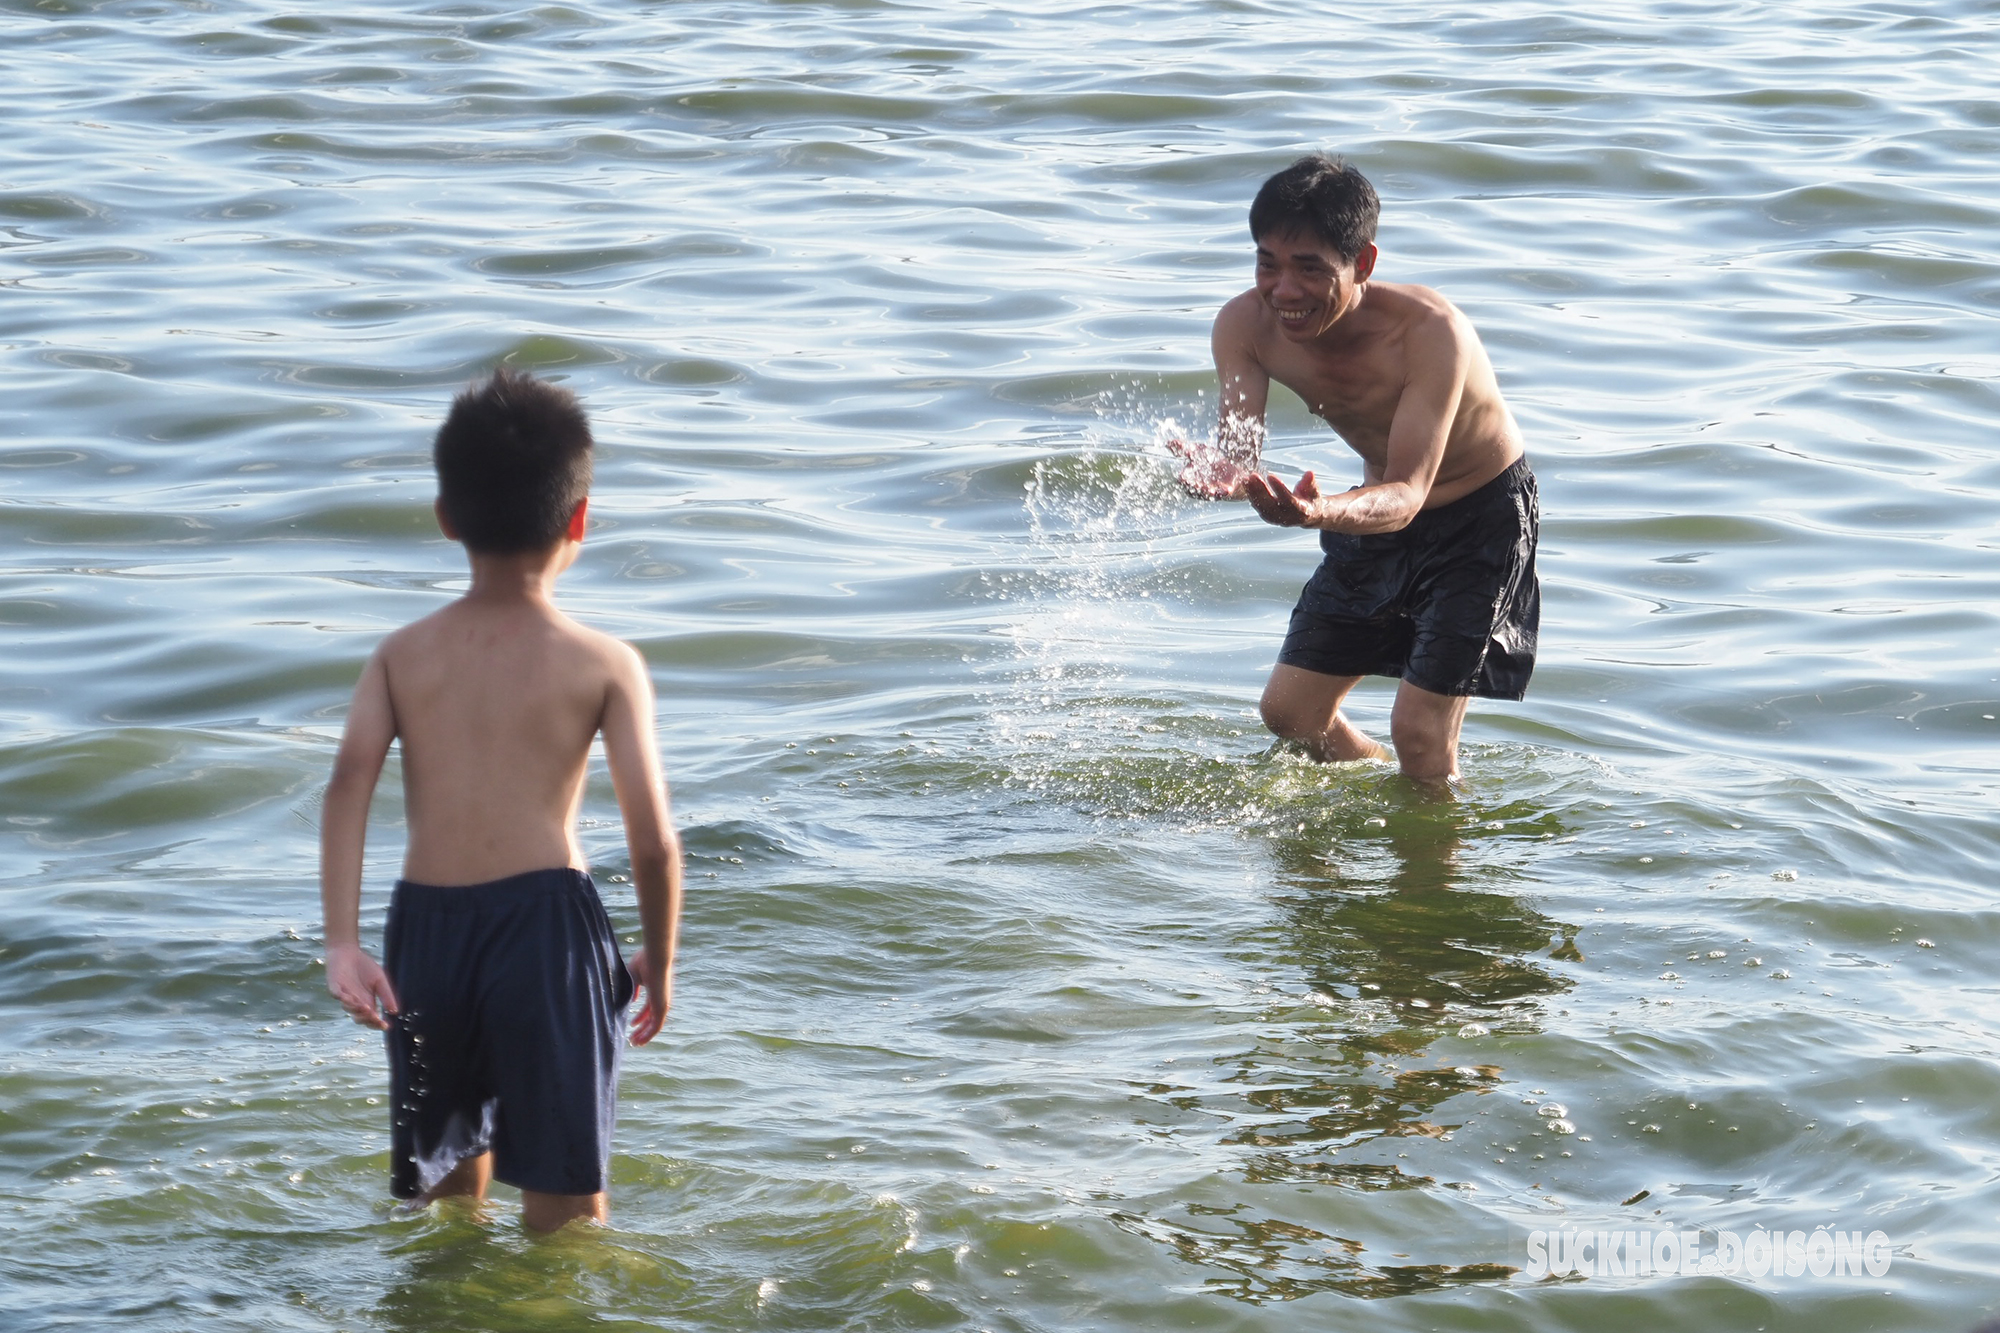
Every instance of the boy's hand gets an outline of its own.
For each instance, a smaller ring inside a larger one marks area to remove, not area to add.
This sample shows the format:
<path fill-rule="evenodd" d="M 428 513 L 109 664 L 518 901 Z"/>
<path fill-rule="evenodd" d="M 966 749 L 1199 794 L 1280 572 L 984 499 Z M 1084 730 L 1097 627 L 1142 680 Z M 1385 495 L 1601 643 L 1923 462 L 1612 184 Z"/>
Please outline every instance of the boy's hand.
<path fill-rule="evenodd" d="M 1245 487 L 1253 472 L 1211 445 L 1190 443 L 1175 439 L 1168 441 L 1168 449 L 1186 462 L 1177 475 L 1177 480 L 1184 489 L 1197 497 L 1213 499 L 1241 499 L 1245 497 Z"/>
<path fill-rule="evenodd" d="M 328 946 L 326 956 L 327 986 L 357 1024 L 385 1031 L 391 1026 L 384 1014 L 396 1014 L 400 1009 L 385 971 L 357 945 Z"/>
<path fill-rule="evenodd" d="M 644 993 L 645 1002 L 633 1020 L 630 1032 L 632 1046 L 643 1046 L 655 1037 L 662 1028 L 671 1005 L 671 985 L 664 976 L 649 976 L 647 951 L 641 947 L 627 965 L 639 989 Z"/>

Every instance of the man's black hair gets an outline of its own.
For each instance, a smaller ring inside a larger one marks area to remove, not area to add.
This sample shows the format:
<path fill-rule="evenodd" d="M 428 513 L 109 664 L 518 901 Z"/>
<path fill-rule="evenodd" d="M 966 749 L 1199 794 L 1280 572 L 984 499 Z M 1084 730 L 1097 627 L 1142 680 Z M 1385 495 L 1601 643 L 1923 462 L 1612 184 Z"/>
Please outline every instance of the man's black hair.
<path fill-rule="evenodd" d="M 1361 173 L 1343 159 L 1316 152 L 1302 157 L 1267 180 L 1254 198 L 1249 216 L 1252 239 L 1261 243 L 1264 238 L 1299 233 L 1316 237 L 1351 262 L 1374 240 L 1379 213 L 1379 199 L 1373 187 Z"/>
<path fill-rule="evenodd" d="M 443 514 L 467 549 L 496 555 L 548 549 L 562 536 L 576 505 L 590 493 L 592 437 L 586 415 L 573 392 L 505 367 L 457 395 L 432 449 Z"/>

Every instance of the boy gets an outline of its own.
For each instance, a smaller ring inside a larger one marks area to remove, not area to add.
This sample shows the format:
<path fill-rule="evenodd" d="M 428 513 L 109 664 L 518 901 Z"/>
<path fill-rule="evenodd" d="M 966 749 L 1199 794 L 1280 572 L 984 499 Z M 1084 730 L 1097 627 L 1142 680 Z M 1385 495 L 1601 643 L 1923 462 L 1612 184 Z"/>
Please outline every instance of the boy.
<path fill-rule="evenodd" d="M 434 443 L 439 527 L 468 550 L 472 587 L 454 603 L 388 636 L 369 660 L 356 689 L 322 811 L 322 883 L 328 987 L 357 1022 L 387 1033 L 392 1113 L 392 1193 L 424 1203 L 446 1196 L 482 1197 L 492 1177 L 521 1188 L 523 1224 L 545 1232 L 578 1218 L 608 1221 L 606 1186 L 623 1013 L 638 986 L 647 1001 L 630 1028 L 635 1046 L 659 1032 L 669 1007 L 681 892 L 681 855 L 653 745 L 653 701 L 646 665 L 634 648 L 572 622 L 551 601 L 554 580 L 577 558 L 585 528 L 593 440 L 582 408 L 568 391 L 504 369 L 458 395 Z M 623 818 L 645 940 L 627 971 L 574 831 L 592 739 L 600 733 Z M 389 746 L 400 740 L 408 829 L 406 856 L 385 927 L 385 972 L 358 945 L 358 909 L 367 808 Z"/>
<path fill-rule="evenodd" d="M 1365 674 L 1401 678 L 1390 722 L 1397 759 L 1408 777 L 1437 782 L 1456 780 L 1458 737 L 1469 697 L 1522 699 L 1536 654 L 1540 601 L 1535 569 L 1539 501 L 1520 435 L 1476 332 L 1457 307 L 1428 287 L 1373 281 L 1378 196 L 1360 172 L 1339 159 L 1312 153 L 1266 181 L 1250 207 L 1250 229 L 1256 248 L 1256 285 L 1225 304 L 1214 323 L 1211 343 L 1223 402 L 1217 447 L 1175 444 L 1188 461 L 1181 481 L 1198 495 L 1248 499 L 1266 523 L 1318 529 L 1325 559 L 1303 591 L 1261 703 L 1266 726 L 1323 761 L 1388 756 L 1340 712 L 1341 701 Z M 1308 471 L 1294 488 L 1256 469 L 1270 381 L 1290 387 L 1363 458 L 1363 485 L 1324 496 Z"/>

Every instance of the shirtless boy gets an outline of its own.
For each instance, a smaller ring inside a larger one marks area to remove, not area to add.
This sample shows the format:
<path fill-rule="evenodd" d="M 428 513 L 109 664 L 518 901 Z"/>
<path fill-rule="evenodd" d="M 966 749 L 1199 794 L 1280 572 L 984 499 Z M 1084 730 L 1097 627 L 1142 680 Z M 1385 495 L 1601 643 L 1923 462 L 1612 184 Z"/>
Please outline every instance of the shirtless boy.
<path fill-rule="evenodd" d="M 624 1013 L 637 985 L 647 999 L 629 1034 L 641 1046 L 659 1032 L 669 1007 L 681 892 L 681 856 L 653 743 L 653 699 L 645 663 L 632 647 L 569 620 L 552 603 L 554 581 L 577 557 L 585 529 L 592 440 L 584 412 L 569 391 L 503 370 L 458 396 L 435 442 L 439 527 L 468 550 L 472 586 L 454 603 L 388 636 L 368 661 L 355 692 L 322 811 L 322 883 L 328 988 L 358 1023 L 387 1033 L 392 1114 L 392 1193 L 422 1203 L 449 1196 L 482 1197 L 491 1178 L 520 1188 L 524 1226 L 546 1232 L 577 1218 L 608 1220 L 606 1185 Z M 574 828 L 592 739 L 601 734 L 625 829 L 645 944 L 627 968 L 591 879 Z M 409 840 L 385 929 L 386 971 L 359 947 L 357 922 L 367 808 L 391 742 L 400 742 Z"/>
<path fill-rule="evenodd" d="M 1534 664 L 1540 594 L 1534 567 L 1539 514 L 1537 492 L 1518 431 L 1475 330 L 1457 308 L 1430 288 L 1373 281 L 1378 197 L 1361 173 L 1337 159 L 1313 153 L 1265 182 L 1249 211 L 1256 252 L 1256 286 L 1227 302 L 1214 322 L 1211 345 L 1220 380 L 1222 416 L 1216 445 L 1182 445 L 1184 486 L 1212 498 L 1247 499 L 1267 523 L 1318 530 L 1325 558 L 1303 591 L 1260 705 L 1266 726 L 1322 761 L 1389 757 L 1339 711 L 1348 692 L 1367 674 L 1400 677 L 1390 732 L 1403 773 L 1427 781 L 1455 780 L 1459 732 L 1469 697 L 1521 699 Z M 1362 457 L 1363 483 L 1341 494 L 1322 494 L 1311 471 L 1293 487 L 1258 468 L 1269 384 L 1273 379 L 1295 392 Z"/>

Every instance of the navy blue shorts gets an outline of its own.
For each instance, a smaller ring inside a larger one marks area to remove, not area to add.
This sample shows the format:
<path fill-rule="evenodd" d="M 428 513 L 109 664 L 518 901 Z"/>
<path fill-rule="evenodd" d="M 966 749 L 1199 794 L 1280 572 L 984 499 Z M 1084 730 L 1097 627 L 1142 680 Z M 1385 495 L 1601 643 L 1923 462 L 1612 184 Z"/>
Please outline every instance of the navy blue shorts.
<path fill-rule="evenodd" d="M 622 1015 L 635 990 L 594 883 L 583 870 L 563 868 L 528 872 L 481 885 L 445 887 L 398 881 L 390 905 L 384 943 L 385 965 L 401 1007 L 387 1036 L 392 1114 L 391 1193 L 402 1199 L 429 1191 L 463 1159 L 492 1150 L 495 1179 L 522 1189 L 555 1194 L 594 1194 L 606 1188 L 623 1031 Z"/>
<path fill-rule="evenodd" d="M 1333 676 L 1381 675 L 1400 678 L 1435 694 L 1520 700 L 1525 694 L 1537 650 L 1540 598 L 1535 566 L 1539 521 L 1538 489 L 1525 457 L 1476 490 L 1448 504 L 1421 511 L 1409 525 L 1397 532 L 1363 535 L 1321 533 L 1325 559 L 1303 589 L 1278 659 L 1279 663 Z"/>

